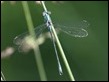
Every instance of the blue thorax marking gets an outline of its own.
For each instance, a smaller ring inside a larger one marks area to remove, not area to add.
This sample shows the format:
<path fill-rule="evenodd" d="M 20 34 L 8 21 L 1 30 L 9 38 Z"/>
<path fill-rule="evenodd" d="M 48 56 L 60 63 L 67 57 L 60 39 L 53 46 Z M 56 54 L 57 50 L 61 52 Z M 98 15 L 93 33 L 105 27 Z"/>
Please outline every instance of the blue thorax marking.
<path fill-rule="evenodd" d="M 44 19 L 44 23 L 45 21 L 46 25 L 50 31 L 51 27 L 51 26 L 49 14 L 48 12 L 43 12 Z"/>

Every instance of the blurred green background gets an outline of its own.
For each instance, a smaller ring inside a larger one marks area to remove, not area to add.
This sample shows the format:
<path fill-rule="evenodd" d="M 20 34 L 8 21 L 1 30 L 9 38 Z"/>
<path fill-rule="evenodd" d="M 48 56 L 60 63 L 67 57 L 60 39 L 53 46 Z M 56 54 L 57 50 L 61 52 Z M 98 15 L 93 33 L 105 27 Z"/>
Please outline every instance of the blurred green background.
<path fill-rule="evenodd" d="M 82 1 L 54 2 L 48 1 L 47 0 L 46 5 L 48 9 L 52 14 L 51 13 L 52 20 L 58 23 L 69 25 L 73 25 L 73 22 L 81 20 L 86 20 L 88 21 L 90 25 L 87 29 L 87 30 L 89 34 L 87 37 L 83 38 L 76 38 L 68 35 L 62 32 L 58 35 L 65 53 L 71 68 L 72 72 L 73 73 L 76 80 L 77 81 L 107 81 L 108 79 L 108 2 L 106 1 Z M 24 13 L 21 2 L 9 3 L 11 2 L 5 2 L 1 4 L 1 52 L 7 48 L 7 47 L 16 47 L 13 43 L 13 39 L 18 35 L 28 30 L 27 28 L 27 24 L 25 18 Z M 26 53 L 19 53 L 17 49 L 15 48 L 15 52 L 9 57 L 1 59 L 1 69 L 3 72 L 7 80 L 12 81 L 24 81 L 28 81 L 32 80 L 33 81 L 40 80 L 40 79 L 37 67 L 35 61 L 34 54 L 32 50 L 30 52 Z M 45 41 L 40 47 L 41 55 L 43 59 L 44 66 L 47 76 L 47 78 L 50 82 L 50 80 L 55 81 L 69 81 L 70 79 L 67 72 L 61 56 L 60 57 L 61 62 L 63 69 L 64 74 L 61 77 L 58 73 L 58 69 L 55 55 L 52 43 L 50 39 L 49 38 L 45 40 Z M 31 1 L 32 2 L 28 2 L 32 17 L 33 22 L 35 27 L 43 23 L 44 23 L 43 17 L 42 15 L 43 9 L 41 5 Z"/>

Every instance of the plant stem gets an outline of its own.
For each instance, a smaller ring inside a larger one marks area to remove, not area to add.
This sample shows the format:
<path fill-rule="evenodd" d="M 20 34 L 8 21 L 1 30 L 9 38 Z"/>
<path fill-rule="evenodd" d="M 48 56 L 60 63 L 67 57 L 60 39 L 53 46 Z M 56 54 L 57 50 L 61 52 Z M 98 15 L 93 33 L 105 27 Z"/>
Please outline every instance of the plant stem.
<path fill-rule="evenodd" d="M 22 1 L 22 3 L 23 7 L 26 20 L 28 29 L 30 34 L 30 35 L 35 36 L 33 23 L 32 20 L 30 13 L 29 8 L 27 1 Z"/>
<path fill-rule="evenodd" d="M 35 58 L 37 65 L 40 77 L 41 81 L 47 81 L 46 74 L 45 72 L 43 63 L 40 52 L 39 47 L 36 43 L 35 46 L 35 48 L 33 48 L 35 56 Z M 34 28 L 31 16 L 29 9 L 29 7 L 27 1 L 22 1 L 22 3 L 24 11 L 25 17 L 27 22 L 28 28 L 30 34 L 33 38 L 35 40 L 36 39 L 35 36 Z"/>
<path fill-rule="evenodd" d="M 71 81 L 75 81 L 75 80 L 70 67 L 64 52 L 60 42 L 58 38 L 57 34 L 54 28 L 54 26 L 50 17 L 51 16 L 49 16 L 51 24 L 52 30 L 56 40 L 56 42 L 61 53 L 62 58 L 65 64 L 66 70 L 67 68 L 67 71 L 71 80 Z M 44 1 L 41 1 L 43 7 L 45 12 L 48 12 L 46 7 Z"/>
<path fill-rule="evenodd" d="M 1 81 L 6 81 L 5 77 L 2 71 L 1 72 Z"/>

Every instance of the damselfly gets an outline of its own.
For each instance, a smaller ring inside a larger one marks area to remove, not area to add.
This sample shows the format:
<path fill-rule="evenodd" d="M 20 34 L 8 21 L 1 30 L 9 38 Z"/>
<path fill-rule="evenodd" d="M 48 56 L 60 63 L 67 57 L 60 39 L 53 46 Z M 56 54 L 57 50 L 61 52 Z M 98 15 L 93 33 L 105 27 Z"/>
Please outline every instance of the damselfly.
<path fill-rule="evenodd" d="M 86 28 L 90 25 L 89 24 L 86 20 L 79 21 L 81 22 L 79 23 L 78 24 L 71 27 L 63 26 L 53 23 L 53 25 L 52 22 L 49 16 L 49 12 L 43 12 L 44 20 L 45 20 L 45 24 L 43 24 L 39 26 L 34 29 L 36 36 L 37 38 L 44 30 L 44 29 L 48 28 L 48 29 L 50 33 L 54 48 L 57 60 L 58 63 L 59 73 L 61 76 L 63 72 L 62 73 L 62 69 L 59 59 L 56 46 L 55 42 L 55 38 L 51 28 L 51 26 L 54 25 L 54 27 L 55 27 L 67 34 L 75 37 L 84 37 L 88 36 L 88 32 L 84 29 Z M 19 46 L 19 50 L 22 50 L 20 49 L 22 46 L 26 46 L 23 44 L 25 44 L 25 40 L 24 42 L 25 37 L 29 36 L 29 33 L 27 32 L 24 33 L 19 35 L 14 38 L 14 43 Z"/>

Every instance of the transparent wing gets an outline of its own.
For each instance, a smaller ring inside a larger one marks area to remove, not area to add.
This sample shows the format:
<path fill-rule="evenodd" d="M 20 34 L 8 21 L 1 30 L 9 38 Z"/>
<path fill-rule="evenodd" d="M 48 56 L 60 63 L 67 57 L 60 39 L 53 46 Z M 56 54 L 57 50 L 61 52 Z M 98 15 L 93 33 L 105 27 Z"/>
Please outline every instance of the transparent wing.
<path fill-rule="evenodd" d="M 72 36 L 77 37 L 85 37 L 89 34 L 88 33 L 85 29 L 90 25 L 86 20 L 84 20 L 79 23 L 69 27 L 67 26 L 62 25 L 64 26 L 62 26 L 58 24 L 54 24 L 55 27 L 60 29 L 62 31 Z"/>
<path fill-rule="evenodd" d="M 26 33 L 23 33 L 15 37 L 13 41 L 14 44 L 19 45 L 21 46 L 23 43 L 24 38 L 29 35 L 29 32 L 24 32 Z M 46 25 L 44 24 L 41 25 L 35 28 L 36 37 L 37 37 L 43 32 L 46 27 Z"/>

